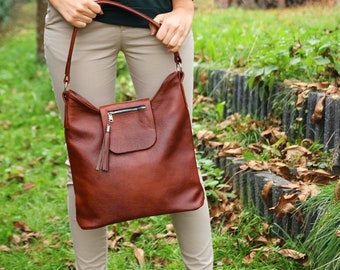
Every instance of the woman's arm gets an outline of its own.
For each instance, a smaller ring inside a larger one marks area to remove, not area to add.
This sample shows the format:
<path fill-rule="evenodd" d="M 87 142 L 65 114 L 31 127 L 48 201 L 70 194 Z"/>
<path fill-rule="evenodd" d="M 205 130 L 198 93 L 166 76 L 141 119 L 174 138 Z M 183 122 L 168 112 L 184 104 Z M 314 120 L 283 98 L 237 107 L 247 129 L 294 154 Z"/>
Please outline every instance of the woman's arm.
<path fill-rule="evenodd" d="M 89 23 L 91 23 L 94 18 L 99 14 L 102 13 L 101 6 L 96 3 L 92 0 L 49 0 L 50 4 L 62 15 L 67 22 L 76 27 L 81 28 L 85 27 Z"/>
<path fill-rule="evenodd" d="M 157 15 L 154 20 L 161 24 L 161 26 L 157 33 L 156 29 L 152 26 L 150 26 L 151 32 L 152 35 L 156 35 L 156 38 L 163 42 L 168 48 L 170 52 L 177 52 L 180 48 L 184 42 L 191 29 L 193 19 L 194 15 L 194 6 L 192 0 L 172 0 L 173 5 L 173 9 L 171 12 Z"/>

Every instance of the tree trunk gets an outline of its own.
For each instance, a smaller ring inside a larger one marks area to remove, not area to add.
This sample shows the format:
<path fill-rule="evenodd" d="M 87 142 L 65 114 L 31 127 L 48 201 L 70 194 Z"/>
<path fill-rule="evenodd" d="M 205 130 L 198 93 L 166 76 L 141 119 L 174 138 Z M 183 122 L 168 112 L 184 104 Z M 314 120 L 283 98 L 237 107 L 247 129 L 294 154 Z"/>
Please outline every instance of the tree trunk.
<path fill-rule="evenodd" d="M 37 27 L 37 61 L 40 63 L 44 63 L 45 59 L 44 54 L 44 32 L 45 22 L 45 18 L 47 7 L 47 0 L 37 0 L 37 13 L 36 17 Z"/>

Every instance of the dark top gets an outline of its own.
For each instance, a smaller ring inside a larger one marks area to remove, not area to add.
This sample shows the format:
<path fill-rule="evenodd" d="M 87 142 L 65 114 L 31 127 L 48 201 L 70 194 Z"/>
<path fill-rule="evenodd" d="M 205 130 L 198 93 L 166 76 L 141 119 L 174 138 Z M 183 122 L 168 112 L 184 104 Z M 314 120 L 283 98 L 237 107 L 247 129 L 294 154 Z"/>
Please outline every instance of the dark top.
<path fill-rule="evenodd" d="M 103 15 L 98 15 L 95 20 L 106 23 L 118 25 L 135 27 L 148 28 L 148 22 L 122 9 L 107 5 L 102 5 Z M 159 14 L 164 13 L 170 12 L 172 9 L 172 0 L 117 0 L 115 1 L 128 6 L 137 10 L 152 18 Z"/>

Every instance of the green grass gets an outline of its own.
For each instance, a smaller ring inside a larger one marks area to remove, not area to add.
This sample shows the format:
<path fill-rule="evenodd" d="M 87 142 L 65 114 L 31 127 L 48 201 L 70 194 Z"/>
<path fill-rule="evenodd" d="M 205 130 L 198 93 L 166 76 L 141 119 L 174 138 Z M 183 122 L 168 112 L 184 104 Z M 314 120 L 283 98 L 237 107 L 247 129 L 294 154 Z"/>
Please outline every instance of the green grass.
<path fill-rule="evenodd" d="M 23 242 L 13 245 L 13 249 L 19 251 L 10 253 L 10 259 L 5 259 L 2 252 L 0 262 L 6 262 L 6 269 L 34 269 L 34 266 L 44 268 L 42 257 L 52 259 L 50 246 L 59 245 L 55 249 L 60 253 L 59 258 L 66 257 L 65 254 L 70 253 L 67 244 L 69 240 L 67 231 L 65 195 L 65 169 L 63 165 L 65 160 L 65 155 L 61 125 L 55 105 L 51 107 L 53 98 L 48 73 L 46 67 L 37 65 L 35 61 L 34 34 L 31 30 L 26 33 L 20 33 L 2 43 L 0 54 L 1 69 L 0 74 L 0 125 L 1 129 L 0 138 L 0 204 L 2 208 L 0 214 L 0 244 L 6 244 L 12 235 L 20 235 L 22 232 L 16 231 L 12 223 L 16 221 L 23 221 L 35 232 L 42 232 L 42 237 L 30 239 L 33 249 L 26 249 Z M 52 260 L 52 264 L 56 266 L 56 261 Z M 52 266 L 44 269 L 54 269 Z"/>
<path fill-rule="evenodd" d="M 334 191 L 335 183 L 324 188 L 320 194 L 310 199 L 303 205 L 301 207 L 306 213 L 307 221 L 310 216 L 318 214 L 317 222 L 308 235 L 304 244 L 309 255 L 310 264 L 310 269 L 316 269 L 331 270 L 340 268 L 340 236 L 335 234 L 340 232 L 340 203 L 334 199 Z"/>
<path fill-rule="evenodd" d="M 326 80 L 335 81 L 331 71 L 340 73 L 340 32 L 339 28 L 340 22 L 340 6 L 331 7 L 303 7 L 294 9 L 256 10 L 246 10 L 239 8 L 232 8 L 224 10 L 203 11 L 197 10 L 194 23 L 196 60 L 201 64 L 205 64 L 209 67 L 226 69 L 230 68 L 242 70 L 254 78 L 261 77 L 269 83 L 286 79 L 295 79 L 310 82 L 315 80 L 319 81 Z"/>

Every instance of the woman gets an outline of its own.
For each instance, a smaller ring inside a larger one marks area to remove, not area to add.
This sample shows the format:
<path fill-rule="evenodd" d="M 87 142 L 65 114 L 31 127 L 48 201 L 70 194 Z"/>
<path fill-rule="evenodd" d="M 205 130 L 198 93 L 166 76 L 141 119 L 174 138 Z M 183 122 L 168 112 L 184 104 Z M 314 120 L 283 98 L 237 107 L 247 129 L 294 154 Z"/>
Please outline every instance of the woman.
<path fill-rule="evenodd" d="M 75 50 L 72 61 L 72 79 L 69 86 L 96 106 L 113 103 L 114 99 L 117 55 L 121 50 L 124 54 L 136 92 L 137 98 L 152 97 L 166 76 L 175 70 L 172 53 L 180 51 L 183 62 L 183 69 L 186 76 L 183 83 L 190 113 L 192 108 L 193 68 L 193 39 L 191 29 L 194 12 L 192 0 L 145 0 L 141 1 L 125 0 L 118 1 L 142 12 L 151 17 L 162 25 L 158 31 L 147 23 L 131 14 L 110 6 L 100 6 L 93 0 L 49 0 L 48 12 L 46 18 L 45 41 L 45 53 L 59 110 L 62 120 L 64 116 L 64 106 L 62 98 L 64 70 L 73 26 L 81 28 L 78 32 Z M 212 269 L 213 263 L 213 254 L 208 207 L 206 200 L 204 204 L 199 210 L 173 214 L 171 216 L 176 232 L 183 260 L 187 269 L 197 270 L 204 269 Z M 82 230 L 77 223 L 75 216 L 74 192 L 70 170 L 68 170 L 68 204 L 70 224 L 76 259 L 76 266 L 78 270 L 89 269 L 106 269 L 107 259 L 107 244 L 106 227 L 92 230 Z"/>

